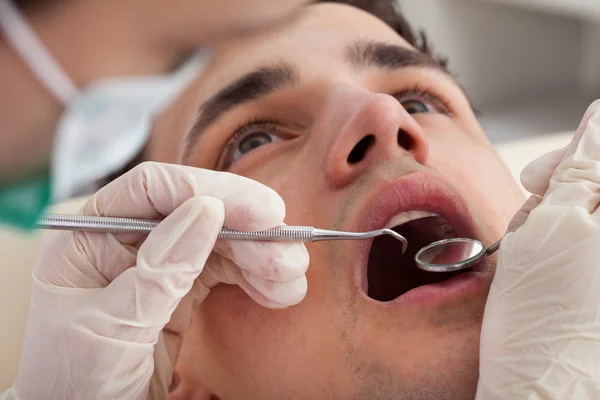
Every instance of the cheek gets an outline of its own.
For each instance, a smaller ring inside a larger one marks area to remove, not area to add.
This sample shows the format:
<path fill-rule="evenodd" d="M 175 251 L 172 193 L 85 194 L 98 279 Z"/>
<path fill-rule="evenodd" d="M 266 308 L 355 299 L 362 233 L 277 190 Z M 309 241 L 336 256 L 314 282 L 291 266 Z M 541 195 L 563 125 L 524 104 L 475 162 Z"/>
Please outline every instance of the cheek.
<path fill-rule="evenodd" d="M 252 387 L 259 387 L 262 380 L 271 381 L 283 372 L 281 367 L 286 365 L 288 356 L 279 349 L 286 348 L 293 342 L 293 337 L 294 315 L 294 309 L 276 311 L 268 310 L 257 305 L 240 289 L 234 286 L 218 285 L 197 311 L 194 323 L 194 337 L 201 349 L 196 348 L 192 350 L 202 355 L 203 360 L 198 366 L 204 370 L 200 373 L 216 384 L 234 390 L 232 382 L 243 383 Z M 242 393 L 229 393 L 231 398 L 243 398 Z"/>
<path fill-rule="evenodd" d="M 310 225 L 320 227 L 331 224 L 330 220 L 325 222 L 323 215 L 331 217 L 332 213 L 327 211 L 328 204 L 319 204 L 315 202 L 323 196 L 322 187 L 318 182 L 319 171 L 315 165 L 301 162 L 299 155 L 287 153 L 272 155 L 267 161 L 260 159 L 252 163 L 242 162 L 234 165 L 230 172 L 250 178 L 263 184 L 276 191 L 284 200 L 286 207 L 286 214 L 285 223 L 289 225 Z"/>
<path fill-rule="evenodd" d="M 479 222 L 485 225 L 486 230 L 495 236 L 503 234 L 511 218 L 521 206 L 524 200 L 523 195 L 506 166 L 492 147 L 486 143 L 481 143 L 468 138 L 451 142 L 446 141 L 442 143 L 431 142 L 430 147 L 430 166 L 449 178 L 467 200 Z"/>
<path fill-rule="evenodd" d="M 327 359 L 340 370 L 344 365 L 343 353 L 339 349 L 340 344 L 335 334 L 323 334 L 323 326 L 332 326 L 339 316 L 329 294 L 333 286 L 329 284 L 324 268 L 320 265 L 311 265 L 307 274 L 309 282 L 309 293 L 303 302 L 296 306 L 282 310 L 269 310 L 256 304 L 238 286 L 218 285 L 196 311 L 191 335 L 195 345 L 188 351 L 197 354 L 196 368 L 201 369 L 198 373 L 216 386 L 227 389 L 226 398 L 274 398 L 273 393 L 291 391 L 306 392 L 305 383 L 310 381 L 314 387 L 327 388 L 326 377 L 336 373 L 329 368 L 330 364 L 323 364 L 314 360 Z M 255 396 L 249 396 L 242 391 L 250 387 L 256 390 Z M 315 254 L 319 258 L 320 249 L 309 249 L 312 258 Z M 312 398 L 319 398 L 316 392 Z"/>
<path fill-rule="evenodd" d="M 328 246 L 325 242 L 307 243 L 311 263 L 307 272 L 308 294 L 304 301 L 297 306 L 282 310 L 268 310 L 256 304 L 237 286 L 217 285 L 200 307 L 196 315 L 194 336 L 204 358 L 202 374 L 218 380 L 220 376 L 228 377 L 229 382 L 222 381 L 223 387 L 232 387 L 232 382 L 244 382 L 250 386 L 261 387 L 266 382 L 277 382 L 277 387 L 290 389 L 309 381 L 315 386 L 327 387 L 326 377 L 332 374 L 328 365 L 316 364 L 314 360 L 325 357 L 340 368 L 344 363 L 343 352 L 339 350 L 339 340 L 335 334 L 324 335 L 321 327 L 334 325 L 345 326 L 340 320 L 337 294 L 343 292 L 347 298 L 347 282 L 332 276 L 329 260 Z M 316 177 L 317 169 L 300 168 L 294 157 L 271 157 L 268 163 L 239 163 L 232 168 L 231 172 L 251 178 L 276 190 L 285 201 L 287 210 L 286 224 L 311 225 L 319 227 L 331 227 L 333 212 L 328 204 L 322 204 L 324 196 L 322 186 Z M 232 398 L 249 398 L 242 393 L 233 393 Z"/>

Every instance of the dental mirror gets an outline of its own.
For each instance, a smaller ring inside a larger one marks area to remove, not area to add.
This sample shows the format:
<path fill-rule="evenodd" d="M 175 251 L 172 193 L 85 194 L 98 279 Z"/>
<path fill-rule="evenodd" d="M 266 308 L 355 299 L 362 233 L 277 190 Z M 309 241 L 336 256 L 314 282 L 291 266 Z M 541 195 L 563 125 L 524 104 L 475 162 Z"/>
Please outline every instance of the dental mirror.
<path fill-rule="evenodd" d="M 479 240 L 467 238 L 455 238 L 440 240 L 432 243 L 419 250 L 415 256 L 415 260 L 417 267 L 423 270 L 431 272 L 451 272 L 469 268 L 491 254 L 498 250 L 503 237 L 488 248 Z M 512 232 L 519 228 L 524 222 L 511 231 Z"/>
<path fill-rule="evenodd" d="M 467 268 L 475 264 L 487 255 L 491 254 L 495 249 L 488 254 L 488 250 L 484 244 L 478 240 L 466 238 L 454 238 L 437 241 L 422 248 L 415 256 L 415 260 L 418 267 L 423 270 L 433 272 L 448 272 L 455 271 Z"/>

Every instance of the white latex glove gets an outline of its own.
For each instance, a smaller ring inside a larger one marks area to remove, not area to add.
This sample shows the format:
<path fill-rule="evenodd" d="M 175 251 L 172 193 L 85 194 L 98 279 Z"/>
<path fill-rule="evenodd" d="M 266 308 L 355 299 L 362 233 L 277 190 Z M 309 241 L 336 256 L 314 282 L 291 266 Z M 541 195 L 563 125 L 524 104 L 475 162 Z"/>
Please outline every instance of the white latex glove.
<path fill-rule="evenodd" d="M 284 308 L 302 301 L 307 289 L 305 274 L 309 262 L 307 250 L 302 243 L 230 241 L 215 241 L 222 226 L 240 230 L 258 230 L 271 228 L 283 223 L 285 213 L 284 202 L 274 191 L 254 181 L 235 175 L 175 165 L 145 163 L 103 188 L 84 207 L 82 214 L 156 219 L 167 216 L 147 238 L 141 236 L 61 232 L 49 246 L 34 271 L 34 285 L 19 373 L 13 388 L 4 395 L 9 399 L 114 399 L 165 398 L 172 375 L 172 368 L 181 344 L 181 333 L 190 326 L 192 303 L 204 300 L 213 286 L 220 282 L 238 285 L 260 304 L 272 308 Z"/>
<path fill-rule="evenodd" d="M 500 247 L 496 273 L 486 307 L 481 338 L 480 371 L 477 399 L 485 400 L 506 399 L 575 399 L 579 400 L 600 399 L 600 104 L 597 100 L 587 111 L 570 145 L 564 149 L 551 152 L 530 164 L 523 171 L 521 179 L 526 189 L 533 194 L 511 223 L 510 230 L 526 219 L 526 223 L 515 232 L 507 235 Z"/>

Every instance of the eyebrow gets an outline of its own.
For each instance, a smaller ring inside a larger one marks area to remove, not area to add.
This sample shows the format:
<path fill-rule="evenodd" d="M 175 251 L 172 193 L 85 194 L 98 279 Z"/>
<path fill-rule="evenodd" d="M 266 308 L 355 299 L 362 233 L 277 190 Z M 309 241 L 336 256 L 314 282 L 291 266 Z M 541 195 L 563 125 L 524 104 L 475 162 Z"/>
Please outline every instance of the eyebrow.
<path fill-rule="evenodd" d="M 399 69 L 413 67 L 430 69 L 439 71 L 449 77 L 455 85 L 457 85 L 465 97 L 475 115 L 478 116 L 482 114 L 472 105 L 474 104 L 463 87 L 452 74 L 445 64 L 436 59 L 430 54 L 409 49 L 404 47 L 383 42 L 364 40 L 358 40 L 346 49 L 346 58 L 355 70 L 359 70 L 370 67 L 376 67 L 382 69 Z"/>
<path fill-rule="evenodd" d="M 209 126 L 230 110 L 245 103 L 262 98 L 277 90 L 295 84 L 300 80 L 297 70 L 291 63 L 281 62 L 272 66 L 259 68 L 244 75 L 218 92 L 202 105 L 195 123 L 184 140 L 183 161 L 187 160 L 196 143 L 205 130 Z M 358 70 L 370 67 L 376 67 L 382 69 L 399 69 L 411 67 L 427 68 L 438 70 L 452 77 L 449 71 L 430 55 L 400 46 L 378 41 L 358 40 L 348 46 L 345 52 L 346 59 L 354 69 Z"/>
<path fill-rule="evenodd" d="M 195 123 L 185 139 L 184 152 L 184 161 L 188 157 L 195 143 L 204 131 L 210 125 L 224 114 L 233 108 L 248 102 L 262 98 L 273 92 L 286 86 L 292 85 L 298 81 L 298 75 L 295 67 L 288 63 L 281 62 L 273 66 L 265 67 L 261 67 L 241 77 L 222 89 L 203 104 L 200 108 L 199 115 Z"/>
<path fill-rule="evenodd" d="M 362 40 L 358 40 L 348 47 L 346 53 L 346 58 L 350 63 L 354 69 L 358 70 L 370 67 L 376 67 L 382 69 L 398 69 L 412 67 L 417 67 L 434 69 L 449 74 L 448 70 L 431 56 L 428 54 L 416 51 L 400 46 L 382 42 Z"/>

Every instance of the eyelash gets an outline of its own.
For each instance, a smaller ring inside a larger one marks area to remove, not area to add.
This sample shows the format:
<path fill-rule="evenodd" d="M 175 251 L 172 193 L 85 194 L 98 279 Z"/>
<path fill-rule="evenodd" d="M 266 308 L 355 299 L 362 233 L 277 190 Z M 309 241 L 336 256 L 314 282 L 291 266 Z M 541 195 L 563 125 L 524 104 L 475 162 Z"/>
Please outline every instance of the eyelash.
<path fill-rule="evenodd" d="M 229 138 L 220 158 L 218 164 L 218 170 L 225 170 L 229 168 L 234 161 L 231 160 L 236 148 L 245 137 L 247 133 L 262 131 L 268 132 L 276 136 L 279 135 L 283 135 L 279 126 L 275 121 L 253 117 L 233 131 L 233 135 Z"/>
<path fill-rule="evenodd" d="M 451 116 L 454 114 L 451 106 L 449 102 L 444 97 L 428 88 L 415 83 L 414 85 L 407 89 L 402 90 L 392 95 L 400 102 L 405 101 L 408 96 L 414 96 L 419 98 L 420 100 L 424 100 L 428 102 L 433 103 L 438 112 Z"/>
<path fill-rule="evenodd" d="M 233 134 L 229 139 L 218 161 L 217 169 L 222 170 L 226 170 L 235 162 L 232 159 L 237 147 L 244 138 L 247 133 L 263 131 L 276 136 L 283 134 L 278 123 L 268 119 L 264 119 L 253 117 L 234 130 Z M 408 88 L 392 94 L 400 103 L 407 100 L 411 97 L 432 104 L 437 112 L 451 116 L 453 113 L 448 101 L 428 88 L 416 84 Z"/>

